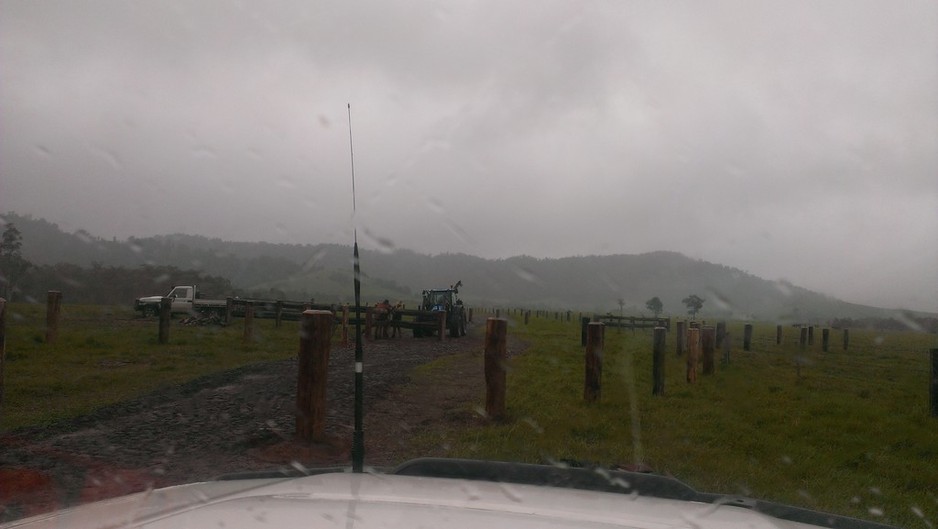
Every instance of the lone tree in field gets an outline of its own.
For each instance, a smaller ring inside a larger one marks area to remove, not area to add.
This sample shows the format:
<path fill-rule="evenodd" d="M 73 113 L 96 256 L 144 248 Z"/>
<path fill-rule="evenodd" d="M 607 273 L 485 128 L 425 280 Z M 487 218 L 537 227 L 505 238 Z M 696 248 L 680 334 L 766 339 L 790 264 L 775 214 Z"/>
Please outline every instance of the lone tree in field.
<path fill-rule="evenodd" d="M 646 302 L 646 308 L 654 313 L 654 317 L 658 318 L 659 314 L 663 311 L 663 304 L 657 296 L 650 299 Z"/>
<path fill-rule="evenodd" d="M 13 223 L 7 223 L 0 238 L 0 292 L 6 300 L 11 300 L 14 285 L 24 275 L 31 265 L 27 260 L 23 258 L 20 252 L 22 244 L 22 236 Z"/>
<path fill-rule="evenodd" d="M 691 294 L 691 295 L 683 299 L 682 302 L 686 305 L 688 309 L 688 313 L 695 319 L 697 314 L 701 309 L 705 300 L 701 298 L 695 294 Z"/>

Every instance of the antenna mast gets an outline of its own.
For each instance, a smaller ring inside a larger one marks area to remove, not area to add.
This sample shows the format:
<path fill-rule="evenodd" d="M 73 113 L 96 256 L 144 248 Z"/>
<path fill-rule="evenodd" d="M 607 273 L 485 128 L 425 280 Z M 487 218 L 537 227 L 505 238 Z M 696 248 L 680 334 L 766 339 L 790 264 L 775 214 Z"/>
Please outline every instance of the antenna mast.
<path fill-rule="evenodd" d="M 352 462 L 353 472 L 359 473 L 363 472 L 364 452 L 363 409 L 363 354 L 361 320 L 362 316 L 360 290 L 361 285 L 360 276 L 360 263 L 357 239 L 357 228 L 355 190 L 354 157 L 353 151 L 350 103 L 347 104 L 348 113 L 353 209 L 353 235 L 354 239 L 353 254 L 355 312 L 356 316 L 355 331 L 356 344 L 355 348 L 354 397 L 354 427 L 352 445 Z"/>

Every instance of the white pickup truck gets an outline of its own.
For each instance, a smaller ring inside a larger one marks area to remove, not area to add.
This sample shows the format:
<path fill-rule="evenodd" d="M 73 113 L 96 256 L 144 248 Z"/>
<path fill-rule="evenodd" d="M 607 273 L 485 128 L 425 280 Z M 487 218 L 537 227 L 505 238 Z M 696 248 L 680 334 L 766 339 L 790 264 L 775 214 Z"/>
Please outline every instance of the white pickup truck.
<path fill-rule="evenodd" d="M 154 296 L 137 298 L 134 303 L 134 310 L 141 312 L 143 316 L 154 316 L 159 314 L 161 298 L 166 297 L 171 298 L 171 314 L 200 314 L 215 313 L 224 316 L 226 308 L 226 300 L 200 299 L 196 285 L 184 285 L 175 287 L 165 296 Z"/>

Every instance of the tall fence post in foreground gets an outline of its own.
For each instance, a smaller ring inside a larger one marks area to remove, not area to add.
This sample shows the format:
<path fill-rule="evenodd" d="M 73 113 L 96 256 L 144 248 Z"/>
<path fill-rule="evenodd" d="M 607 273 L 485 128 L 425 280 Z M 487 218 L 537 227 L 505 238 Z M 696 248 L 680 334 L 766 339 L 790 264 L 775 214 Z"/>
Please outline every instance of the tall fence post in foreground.
<path fill-rule="evenodd" d="M 846 351 L 848 350 L 849 338 L 849 329 L 845 328 L 843 332 L 843 350 Z"/>
<path fill-rule="evenodd" d="M 929 393 L 930 397 L 930 409 L 932 417 L 938 417 L 938 349 L 930 349 L 930 389 Z"/>
<path fill-rule="evenodd" d="M 584 399 L 588 402 L 598 401 L 601 396 L 601 387 L 602 359 L 604 343 L 604 324 L 597 322 L 590 322 L 587 327 L 587 339 L 585 359 L 585 370 Z"/>
<path fill-rule="evenodd" d="M 170 327 L 172 302 L 171 298 L 163 297 L 160 301 L 158 333 L 158 344 L 167 344 L 169 340 Z"/>
<path fill-rule="evenodd" d="M 590 317 L 581 317 L 581 346 L 586 346 L 587 342 L 588 326 L 590 322 Z"/>
<path fill-rule="evenodd" d="M 822 351 L 826 353 L 829 351 L 830 329 L 824 328 L 822 331 Z"/>
<path fill-rule="evenodd" d="M 751 346 L 753 329 L 753 325 L 748 323 L 744 325 L 743 348 L 744 351 L 751 351 Z"/>
<path fill-rule="evenodd" d="M 701 342 L 702 352 L 703 374 L 705 375 L 712 375 L 715 371 L 715 328 L 708 326 L 706 326 L 701 329 Z"/>
<path fill-rule="evenodd" d="M 507 319 L 488 318 L 486 322 L 486 330 L 484 356 L 484 367 L 486 387 L 486 401 L 485 410 L 488 417 L 494 420 L 503 420 L 506 414 L 507 330 Z"/>
<path fill-rule="evenodd" d="M 0 296 L 0 418 L 3 414 L 4 375 L 5 347 L 6 317 L 6 300 Z"/>
<path fill-rule="evenodd" d="M 687 341 L 687 337 L 686 330 L 687 332 L 686 321 L 681 320 L 676 323 L 676 355 L 679 356 L 683 355 L 686 351 Z"/>
<path fill-rule="evenodd" d="M 48 291 L 47 296 L 46 332 L 45 343 L 54 343 L 57 337 L 61 306 L 62 294 L 60 291 Z"/>
<path fill-rule="evenodd" d="M 695 383 L 697 379 L 697 367 L 700 355 L 700 329 L 696 327 L 688 328 L 686 333 L 687 339 L 687 356 L 686 365 L 687 369 L 686 378 L 688 383 Z"/>
<path fill-rule="evenodd" d="M 808 346 L 813 346 L 814 342 L 814 330 L 815 326 L 814 325 L 810 325 L 809 327 L 808 325 Z"/>
<path fill-rule="evenodd" d="M 781 324 L 776 325 L 776 343 L 777 345 L 781 345 L 782 341 L 782 334 L 783 328 Z"/>
<path fill-rule="evenodd" d="M 801 348 L 805 348 L 807 345 L 807 338 L 808 334 L 807 327 L 803 326 L 802 326 L 800 330 L 799 344 Z"/>
<path fill-rule="evenodd" d="M 655 327 L 653 333 L 653 395 L 664 395 L 665 391 L 665 358 L 666 336 L 667 330 L 663 327 Z"/>
<path fill-rule="evenodd" d="M 250 343 L 253 339 L 254 317 L 254 305 L 252 302 L 248 301 L 245 306 L 243 341 L 245 343 Z"/>
<path fill-rule="evenodd" d="M 298 366 L 296 412 L 296 435 L 303 442 L 320 442 L 324 440 L 325 420 L 327 415 L 326 398 L 327 377 L 330 352 L 332 321 L 334 317 L 330 311 L 316 310 L 306 310 L 301 314 L 300 327 L 300 342 L 298 360 Z"/>

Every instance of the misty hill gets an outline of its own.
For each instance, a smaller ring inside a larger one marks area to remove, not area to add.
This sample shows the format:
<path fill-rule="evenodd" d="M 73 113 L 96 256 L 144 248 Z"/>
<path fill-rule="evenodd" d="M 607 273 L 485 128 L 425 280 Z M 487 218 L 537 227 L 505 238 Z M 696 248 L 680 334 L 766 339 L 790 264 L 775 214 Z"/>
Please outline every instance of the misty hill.
<path fill-rule="evenodd" d="M 413 302 L 424 288 L 441 288 L 463 281 L 462 295 L 470 305 L 618 312 L 621 299 L 627 314 L 649 313 L 644 304 L 652 297 L 660 297 L 666 314 L 683 315 L 686 311 L 680 300 L 694 293 L 706 300 L 700 316 L 794 321 L 823 320 L 838 317 L 862 318 L 887 316 L 886 310 L 847 303 L 788 283 L 765 280 L 732 267 L 689 258 L 676 252 L 656 252 L 638 255 L 584 256 L 548 260 L 524 256 L 493 260 L 461 254 L 426 255 L 407 250 L 389 252 L 361 251 L 364 301 L 371 303 L 382 297 Z M 321 301 L 352 301 L 351 247 L 328 244 L 309 245 L 233 242 L 199 236 L 179 234 L 122 241 L 101 239 L 81 230 L 69 234 L 45 220 L 8 213 L 3 217 L 17 226 L 23 237 L 23 257 L 37 264 L 69 263 L 84 266 L 98 265 L 129 267 L 168 265 L 228 278 L 236 288 L 295 299 L 315 298 Z"/>

